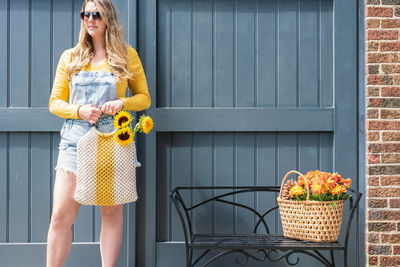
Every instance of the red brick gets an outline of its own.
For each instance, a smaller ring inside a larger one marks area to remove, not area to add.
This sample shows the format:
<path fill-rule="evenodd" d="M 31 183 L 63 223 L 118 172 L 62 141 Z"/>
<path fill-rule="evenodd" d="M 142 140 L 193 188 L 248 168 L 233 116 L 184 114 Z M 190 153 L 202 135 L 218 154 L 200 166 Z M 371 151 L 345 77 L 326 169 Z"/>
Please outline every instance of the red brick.
<path fill-rule="evenodd" d="M 387 255 L 391 254 L 391 246 L 385 245 L 386 246 L 373 245 L 369 245 L 368 248 L 368 254 L 371 255 Z"/>
<path fill-rule="evenodd" d="M 400 87 L 385 87 L 381 89 L 381 96 L 384 97 L 400 97 Z"/>
<path fill-rule="evenodd" d="M 400 65 L 388 64 L 383 64 L 382 67 L 382 71 L 386 74 L 391 74 L 400 73 Z"/>
<path fill-rule="evenodd" d="M 368 177 L 368 185 L 371 186 L 379 186 L 379 177 Z M 375 201 L 377 200 L 373 200 L 371 201 Z"/>
<path fill-rule="evenodd" d="M 380 259 L 380 266 L 400 266 L 400 257 L 396 256 L 381 256 Z"/>
<path fill-rule="evenodd" d="M 382 186 L 399 186 L 400 184 L 400 176 L 383 176 L 385 177 L 381 177 L 381 182 Z"/>
<path fill-rule="evenodd" d="M 400 75 L 394 75 L 394 77 L 393 84 L 398 85 L 400 85 Z"/>
<path fill-rule="evenodd" d="M 374 221 L 399 221 L 400 219 L 400 211 L 392 210 L 371 210 L 369 211 L 368 212 L 368 216 L 369 220 Z"/>
<path fill-rule="evenodd" d="M 375 164 L 380 163 L 380 155 L 378 154 L 379 155 L 372 154 L 368 154 L 368 163 L 371 164 Z"/>
<path fill-rule="evenodd" d="M 384 28 L 400 28 L 400 19 L 385 19 L 381 20 L 381 27 Z M 373 25 L 375 25 L 374 23 Z"/>
<path fill-rule="evenodd" d="M 378 257 L 376 256 L 369 256 L 368 259 L 368 263 L 371 265 L 377 265 L 378 261 Z"/>
<path fill-rule="evenodd" d="M 400 42 L 381 42 L 380 47 L 380 51 L 400 51 Z"/>
<path fill-rule="evenodd" d="M 371 29 L 367 30 L 367 35 L 366 39 L 369 40 L 398 40 L 398 30 L 378 30 Z"/>
<path fill-rule="evenodd" d="M 381 159 L 382 163 L 400 163 L 400 154 L 385 154 L 381 156 Z"/>
<path fill-rule="evenodd" d="M 382 234 L 381 237 L 381 242 L 384 243 L 389 243 L 398 244 L 400 241 L 400 234 Z"/>
<path fill-rule="evenodd" d="M 367 68 L 367 74 L 379 74 L 379 65 L 368 65 Z"/>
<path fill-rule="evenodd" d="M 367 17 L 392 17 L 393 15 L 393 9 L 389 7 L 367 7 Z"/>
<path fill-rule="evenodd" d="M 368 107 L 382 107 L 383 105 L 384 100 L 381 98 L 369 98 L 368 101 Z"/>
<path fill-rule="evenodd" d="M 379 111 L 376 109 L 371 109 L 367 110 L 367 118 L 370 119 L 375 119 L 379 118 Z"/>
<path fill-rule="evenodd" d="M 380 24 L 380 20 L 378 19 L 368 19 L 366 23 L 366 27 L 369 28 L 379 28 Z"/>
<path fill-rule="evenodd" d="M 396 229 L 396 224 L 393 222 L 369 222 L 368 225 L 368 231 L 371 232 L 386 232 L 395 231 Z"/>
<path fill-rule="evenodd" d="M 377 144 L 375 143 L 372 143 L 368 144 L 368 153 L 389 153 L 400 152 L 400 144 L 398 143 L 381 143 Z"/>
<path fill-rule="evenodd" d="M 390 208 L 400 208 L 400 199 L 390 199 L 389 204 L 390 204 Z"/>
<path fill-rule="evenodd" d="M 368 42 L 367 43 L 367 51 L 378 51 L 379 47 L 379 43 L 377 42 L 370 41 Z"/>
<path fill-rule="evenodd" d="M 387 206 L 387 200 L 385 199 L 369 199 L 368 202 L 368 208 L 374 209 L 379 208 L 386 208 Z"/>
<path fill-rule="evenodd" d="M 399 55 L 396 53 L 367 53 L 367 63 L 395 63 L 399 62 Z"/>
<path fill-rule="evenodd" d="M 380 112 L 381 118 L 384 119 L 400 119 L 400 110 L 396 109 L 382 109 Z M 385 133 L 385 137 L 388 138 L 390 138 L 393 133 L 394 135 L 394 132 L 389 132 L 391 133 Z M 390 139 L 389 139 L 384 139 L 382 140 L 391 141 Z"/>
<path fill-rule="evenodd" d="M 398 246 L 393 246 L 393 254 L 396 255 L 400 255 L 400 246 L 396 245 Z"/>
<path fill-rule="evenodd" d="M 400 188 L 369 188 L 368 191 L 368 196 L 371 197 L 396 197 L 400 196 Z"/>
<path fill-rule="evenodd" d="M 380 266 L 400 266 L 400 257 L 396 256 L 381 256 L 380 259 Z"/>
<path fill-rule="evenodd" d="M 382 80 L 382 76 L 380 75 L 369 75 L 367 80 L 367 84 L 370 85 L 379 85 L 383 84 Z"/>
<path fill-rule="evenodd" d="M 368 135 L 368 141 L 379 141 L 379 132 L 369 132 L 367 133 Z"/>
<path fill-rule="evenodd" d="M 367 121 L 367 129 L 372 130 L 399 130 L 400 128 L 400 122 L 398 121 L 384 121 L 374 120 L 371 120 Z M 384 152 L 383 150 L 382 152 Z M 398 152 L 400 152 L 399 150 Z"/>
<path fill-rule="evenodd" d="M 367 90 L 367 96 L 379 96 L 380 88 L 378 87 L 368 87 Z"/>
<path fill-rule="evenodd" d="M 376 243 L 380 242 L 379 235 L 380 234 L 374 233 L 368 233 L 368 242 L 372 243 Z"/>

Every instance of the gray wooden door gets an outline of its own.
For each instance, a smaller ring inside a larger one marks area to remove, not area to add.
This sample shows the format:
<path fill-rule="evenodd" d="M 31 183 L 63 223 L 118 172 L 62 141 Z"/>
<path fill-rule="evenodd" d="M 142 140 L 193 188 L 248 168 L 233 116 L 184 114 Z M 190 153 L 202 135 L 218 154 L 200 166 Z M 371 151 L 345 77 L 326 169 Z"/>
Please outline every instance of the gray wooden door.
<path fill-rule="evenodd" d="M 48 103 L 54 75 L 60 55 L 66 49 L 76 45 L 80 27 L 79 14 L 83 1 L 45 0 L 18 0 L 14 1 L 0 0 L 0 252 L 1 266 L 21 266 L 40 267 L 45 266 L 46 240 L 52 206 L 52 196 L 55 173 L 54 169 L 58 154 L 59 133 L 63 120 L 48 112 Z M 70 255 L 65 266 L 101 266 L 99 249 L 100 217 L 98 208 L 82 206 L 76 222 L 73 227 L 73 243 Z M 134 266 L 135 258 L 135 204 L 124 206 L 124 239 L 118 266 Z M 114 3 L 124 26 L 127 42 L 136 47 L 136 34 L 137 4 L 135 0 L 122 0 Z"/>
<path fill-rule="evenodd" d="M 137 254 L 139 266 L 184 266 L 185 256 L 183 232 L 177 216 L 169 200 L 168 194 L 175 186 L 278 185 L 286 172 L 295 168 L 304 173 L 309 170 L 335 171 L 353 179 L 353 187 L 358 189 L 357 83 L 358 79 L 357 0 L 141 0 L 139 4 L 139 48 L 149 81 L 153 103 L 149 113 L 155 120 L 155 131 L 142 142 L 145 152 L 145 180 L 139 182 L 141 198 L 138 203 L 138 241 L 141 245 Z M 208 231 L 230 233 L 248 232 L 254 224 L 254 218 L 235 210 L 223 208 L 215 205 L 210 218 L 204 218 L 201 211 L 194 214 L 194 228 L 204 233 Z M 349 266 L 363 266 L 363 223 L 356 220 L 351 229 Z M 274 197 L 266 199 L 259 196 L 251 199 L 240 199 L 251 206 L 261 208 L 275 204 Z M 234 266 L 234 257 L 228 256 L 211 266 Z M 300 259 L 300 266 L 319 266 L 318 262 L 305 256 Z M 281 227 L 276 213 L 272 231 L 279 232 Z M 201 195 L 186 195 L 194 203 L 200 199 Z M 266 266 L 252 261 L 248 266 Z M 286 266 L 286 262 L 280 262 L 270 266 Z M 342 254 L 337 254 L 337 261 L 341 262 Z"/>

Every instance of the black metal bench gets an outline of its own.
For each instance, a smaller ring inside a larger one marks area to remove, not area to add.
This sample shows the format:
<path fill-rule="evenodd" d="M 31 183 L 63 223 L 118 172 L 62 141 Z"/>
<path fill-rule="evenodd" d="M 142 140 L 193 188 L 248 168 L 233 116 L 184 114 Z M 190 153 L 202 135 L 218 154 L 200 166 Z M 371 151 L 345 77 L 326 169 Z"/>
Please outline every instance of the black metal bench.
<path fill-rule="evenodd" d="M 239 253 L 245 257 L 243 261 L 239 261 L 236 256 L 235 262 L 241 265 L 246 265 L 249 259 L 253 259 L 257 261 L 263 261 L 268 260 L 274 262 L 281 260 L 285 260 L 290 265 L 295 265 L 299 262 L 299 258 L 293 261 L 289 257 L 294 254 L 300 253 L 305 254 L 314 258 L 327 266 L 335 266 L 334 251 L 344 251 L 344 262 L 342 266 L 347 267 L 347 252 L 350 228 L 353 217 L 362 195 L 360 192 L 349 189 L 352 196 L 348 201 L 350 202 L 347 223 L 342 225 L 346 230 L 343 243 L 337 242 L 327 243 L 303 241 L 295 240 L 286 238 L 282 235 L 271 234 L 265 217 L 280 207 L 275 206 L 261 213 L 251 207 L 224 199 L 225 197 L 240 194 L 252 192 L 279 192 L 280 187 L 276 186 L 258 186 L 254 187 L 177 187 L 169 194 L 178 213 L 183 229 L 185 239 L 186 255 L 186 267 L 196 267 L 201 260 L 205 261 L 202 266 L 206 266 L 212 262 L 228 254 Z M 224 203 L 246 209 L 252 212 L 257 216 L 258 220 L 251 234 L 199 234 L 193 232 L 192 221 L 190 212 L 210 202 Z M 193 192 L 196 190 L 212 190 L 216 192 L 223 189 L 232 191 L 211 197 L 192 206 L 187 205 L 182 197 L 182 191 L 189 190 Z M 197 259 L 193 259 L 193 254 L 194 250 L 204 250 Z M 213 257 L 205 257 L 213 250 L 223 250 Z M 259 234 L 257 229 L 262 225 L 267 233 Z M 330 251 L 330 260 L 320 252 L 323 251 Z M 279 254 L 278 255 L 277 251 L 285 252 L 284 256 Z"/>

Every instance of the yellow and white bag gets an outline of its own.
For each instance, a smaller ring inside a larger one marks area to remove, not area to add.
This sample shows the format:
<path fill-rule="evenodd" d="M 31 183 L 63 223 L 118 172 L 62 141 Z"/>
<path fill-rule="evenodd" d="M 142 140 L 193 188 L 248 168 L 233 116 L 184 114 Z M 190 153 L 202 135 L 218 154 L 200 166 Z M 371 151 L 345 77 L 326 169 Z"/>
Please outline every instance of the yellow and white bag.
<path fill-rule="evenodd" d="M 94 125 L 85 135 L 81 137 L 77 144 L 77 178 L 74 199 L 79 203 L 86 205 L 111 206 L 119 204 L 123 204 L 136 201 L 138 197 L 136 189 L 135 148 L 134 141 L 123 147 L 115 141 L 113 136 L 116 131 L 105 133 L 98 131 Z"/>

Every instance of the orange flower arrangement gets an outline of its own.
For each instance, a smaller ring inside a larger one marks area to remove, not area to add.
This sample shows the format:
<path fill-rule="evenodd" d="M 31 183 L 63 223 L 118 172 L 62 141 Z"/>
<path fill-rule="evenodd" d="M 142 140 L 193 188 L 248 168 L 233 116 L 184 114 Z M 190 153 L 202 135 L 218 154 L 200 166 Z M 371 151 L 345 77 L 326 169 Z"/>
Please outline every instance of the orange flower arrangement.
<path fill-rule="evenodd" d="M 338 172 L 334 172 L 333 174 L 326 172 L 322 172 L 318 170 L 313 171 L 309 171 L 304 177 L 307 181 L 309 188 L 310 200 L 317 201 L 330 201 L 346 199 L 352 196 L 347 194 L 347 190 L 351 185 L 351 178 L 343 179 Z M 306 200 L 307 194 L 306 186 L 305 182 L 300 175 L 297 180 L 291 188 L 288 188 L 289 192 L 289 198 L 293 200 L 297 200 L 299 201 Z"/>

